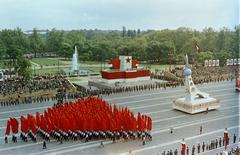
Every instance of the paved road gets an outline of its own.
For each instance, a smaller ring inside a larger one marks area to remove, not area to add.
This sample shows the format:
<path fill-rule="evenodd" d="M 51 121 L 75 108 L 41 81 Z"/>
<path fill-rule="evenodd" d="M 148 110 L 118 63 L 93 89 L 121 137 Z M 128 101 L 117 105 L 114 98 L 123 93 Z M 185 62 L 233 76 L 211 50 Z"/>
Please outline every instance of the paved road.
<path fill-rule="evenodd" d="M 129 150 L 133 150 L 133 154 L 140 155 L 157 155 L 157 153 L 161 154 L 163 150 L 177 149 L 180 150 L 181 142 L 182 138 L 185 138 L 186 144 L 190 146 L 195 145 L 204 141 L 208 143 L 209 141 L 223 136 L 223 132 L 225 127 L 229 128 L 230 137 L 231 139 L 234 132 L 239 133 L 239 94 L 234 91 L 234 82 L 222 82 L 220 83 L 216 83 L 206 84 L 198 86 L 201 90 L 209 93 L 214 97 L 220 99 L 221 103 L 221 108 L 218 110 L 210 111 L 208 114 L 202 113 L 191 115 L 174 110 L 171 107 L 174 99 L 184 96 L 184 87 L 170 88 L 166 90 L 155 90 L 117 94 L 109 96 L 102 96 L 108 101 L 123 106 L 127 106 L 136 113 L 139 112 L 151 115 L 153 120 L 153 141 L 149 142 L 143 147 L 141 141 L 139 140 L 124 142 L 121 141 L 115 144 L 108 140 L 104 141 L 105 147 L 103 148 L 98 148 L 100 141 L 93 141 L 86 143 L 79 141 L 70 141 L 60 144 L 53 140 L 47 144 L 47 150 L 42 150 L 42 142 L 40 139 L 36 144 L 30 141 L 26 143 L 19 140 L 17 144 L 4 144 L 3 140 L 6 126 L 7 119 L 11 116 L 19 117 L 21 115 L 29 113 L 35 114 L 38 111 L 43 112 L 47 107 L 52 105 L 54 103 L 47 103 L 13 106 L 0 108 L 0 154 L 30 154 L 34 155 L 49 154 L 75 154 L 88 155 L 92 154 L 103 155 L 128 154 Z M 218 149 L 206 152 L 204 155 L 213 155 L 223 150 L 223 148 Z M 203 134 L 199 136 L 199 126 L 203 125 Z M 170 135 L 169 130 L 172 126 L 174 129 L 174 133 Z M 236 144 L 231 146 L 236 147 Z"/>

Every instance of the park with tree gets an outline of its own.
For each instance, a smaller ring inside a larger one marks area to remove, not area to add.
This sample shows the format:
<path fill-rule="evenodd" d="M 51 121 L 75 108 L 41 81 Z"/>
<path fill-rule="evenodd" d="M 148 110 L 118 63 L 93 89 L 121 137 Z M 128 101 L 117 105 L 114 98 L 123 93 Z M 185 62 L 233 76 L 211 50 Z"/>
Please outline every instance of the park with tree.
<path fill-rule="evenodd" d="M 228 58 L 239 58 L 239 25 L 232 29 L 224 27 L 219 30 L 215 30 L 210 27 L 206 28 L 201 31 L 195 30 L 190 28 L 182 27 L 172 30 L 168 29 L 158 30 L 138 30 L 128 29 L 123 25 L 122 30 L 97 30 L 99 29 L 89 30 L 84 29 L 78 30 L 69 30 L 71 31 L 53 29 L 48 30 L 44 33 L 40 33 L 40 30 L 34 28 L 30 33 L 26 33 L 19 28 L 13 29 L 4 29 L 0 31 L 0 66 L 3 68 L 14 68 L 14 70 L 29 77 L 31 73 L 31 63 L 28 63 L 29 59 L 23 56 L 26 55 L 31 54 L 33 58 L 39 57 L 38 58 L 51 56 L 70 60 L 73 53 L 74 46 L 78 46 L 79 58 L 80 61 L 99 62 L 108 60 L 119 55 L 131 55 L 136 59 L 151 64 L 183 64 L 183 54 L 188 53 L 192 63 L 202 65 L 206 59 L 220 59 L 220 65 L 224 65 L 224 64 Z"/>

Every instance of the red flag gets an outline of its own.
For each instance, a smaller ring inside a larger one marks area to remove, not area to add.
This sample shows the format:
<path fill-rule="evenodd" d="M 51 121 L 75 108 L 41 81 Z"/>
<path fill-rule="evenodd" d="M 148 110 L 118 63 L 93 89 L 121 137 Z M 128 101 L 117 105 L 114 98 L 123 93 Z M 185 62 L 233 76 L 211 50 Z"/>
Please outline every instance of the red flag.
<path fill-rule="evenodd" d="M 26 134 L 28 131 L 28 120 L 23 116 L 20 117 L 21 125 L 21 131 Z"/>
<path fill-rule="evenodd" d="M 10 123 L 12 127 L 12 132 L 15 134 L 19 133 L 18 132 L 18 126 L 19 124 L 16 118 L 10 118 Z"/>
<path fill-rule="evenodd" d="M 9 136 L 8 135 L 10 134 L 10 130 L 11 126 L 10 121 L 8 119 L 7 124 L 5 135 Z"/>
<path fill-rule="evenodd" d="M 39 128 L 40 126 L 41 121 L 40 114 L 39 112 L 36 112 L 36 124 Z"/>
<path fill-rule="evenodd" d="M 147 123 L 148 121 L 147 130 L 150 131 L 152 130 L 152 120 L 150 116 L 149 115 L 148 119 Z"/>
<path fill-rule="evenodd" d="M 139 131 L 142 131 L 142 121 L 140 112 L 138 112 L 137 122 L 137 126 Z"/>
<path fill-rule="evenodd" d="M 36 120 L 33 118 L 31 122 L 30 130 L 31 129 L 33 133 L 34 134 L 36 135 L 37 133 L 36 124 Z"/>

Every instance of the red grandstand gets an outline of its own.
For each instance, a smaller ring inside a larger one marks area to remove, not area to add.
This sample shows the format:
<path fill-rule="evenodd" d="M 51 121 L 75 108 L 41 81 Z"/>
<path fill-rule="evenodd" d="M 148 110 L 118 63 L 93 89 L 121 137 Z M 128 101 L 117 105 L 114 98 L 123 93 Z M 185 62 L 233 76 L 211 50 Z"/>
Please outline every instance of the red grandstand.
<path fill-rule="evenodd" d="M 140 61 L 132 60 L 132 56 L 119 56 L 119 58 L 115 58 L 110 60 L 108 64 L 109 66 L 109 68 L 101 72 L 102 78 L 108 83 L 123 82 L 138 81 L 145 80 L 149 80 L 150 78 L 150 71 L 146 69 L 144 69 L 138 66 Z"/>

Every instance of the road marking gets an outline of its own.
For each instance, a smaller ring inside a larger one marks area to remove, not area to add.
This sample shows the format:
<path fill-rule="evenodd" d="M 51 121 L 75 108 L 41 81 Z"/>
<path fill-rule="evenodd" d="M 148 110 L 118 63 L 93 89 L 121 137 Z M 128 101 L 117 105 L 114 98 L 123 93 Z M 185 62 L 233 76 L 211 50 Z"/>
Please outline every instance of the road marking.
<path fill-rule="evenodd" d="M 63 151 L 58 151 L 50 153 L 47 153 L 47 155 L 55 155 L 64 153 L 71 152 L 84 149 L 96 147 L 100 146 L 100 145 L 98 142 L 97 144 L 93 144 L 85 146 L 78 147 L 70 149 L 62 150 Z M 110 144 L 113 142 L 111 141 L 108 141 L 104 142 L 104 145 Z M 57 150 L 59 150 L 58 148 Z"/>
<path fill-rule="evenodd" d="M 42 142 L 39 142 L 35 143 L 27 144 L 15 146 L 8 147 L 2 148 L 1 147 L 0 151 L 7 151 L 8 150 L 21 148 L 28 147 L 36 145 L 42 144 Z"/>
<path fill-rule="evenodd" d="M 136 103 L 144 101 L 148 101 L 157 100 L 164 99 L 172 97 L 175 97 L 177 100 L 177 97 L 183 97 L 183 95 L 170 95 L 172 96 L 158 97 L 148 99 L 144 99 L 132 101 L 122 102 L 116 104 L 119 105 L 123 105 L 127 104 Z M 227 94 L 221 95 L 223 94 L 217 95 L 212 95 L 213 97 L 224 96 L 230 95 L 233 93 L 228 93 L 230 94 L 225 95 Z M 138 107 L 134 108 L 137 109 L 137 108 Z"/>
<path fill-rule="evenodd" d="M 164 110 L 156 111 L 144 113 L 146 115 L 154 114 L 159 113 L 172 111 L 174 109 L 166 109 Z"/>
<path fill-rule="evenodd" d="M 160 105 L 165 105 L 173 103 L 174 102 L 163 102 L 165 103 L 160 102 L 159 104 L 152 104 L 144 106 L 139 106 L 131 108 L 130 106 L 127 107 L 131 110 L 141 109 L 150 107 L 154 107 Z M 220 102 L 223 101 L 233 101 L 233 99 L 227 100 L 222 100 L 226 98 L 226 97 L 222 99 L 221 98 Z M 220 96 L 229 96 L 227 95 L 217 95 Z M 235 98 L 234 100 L 238 101 L 238 99 L 236 100 Z M 217 97 L 216 95 L 215 97 Z"/>
<path fill-rule="evenodd" d="M 168 120 L 180 118 L 184 117 L 188 117 L 190 115 L 178 115 L 180 116 L 171 117 L 163 119 L 159 119 L 152 121 L 153 125 L 155 123 L 157 123 Z M 222 108 L 221 110 L 227 109 L 231 109 L 239 106 L 233 106 L 231 107 Z M 192 121 L 195 122 L 197 121 Z"/>
<path fill-rule="evenodd" d="M 155 120 L 151 122 L 153 123 L 159 123 L 160 122 L 169 120 L 178 118 L 187 117 L 187 115 L 178 115 L 180 116 L 171 117 L 163 119 Z"/>
<path fill-rule="evenodd" d="M 10 111 L 0 112 L 0 114 L 3 114 L 12 113 L 25 111 L 32 110 L 40 109 L 44 109 L 49 107 L 51 106 L 46 106 L 42 107 L 38 107 L 25 109 L 18 110 L 14 110 Z"/>
<path fill-rule="evenodd" d="M 200 124 L 212 122 L 224 119 L 232 118 L 238 116 L 240 116 L 239 114 L 235 114 L 237 115 L 233 115 L 221 117 L 218 116 L 211 119 L 208 118 L 208 120 L 202 121 L 203 120 L 195 122 L 197 121 L 195 120 L 196 121 L 192 121 L 184 123 L 179 124 L 175 126 L 171 126 L 163 128 L 154 129 L 152 133 L 152 135 L 157 134 L 161 132 L 169 131 L 169 128 L 172 127 L 175 129 L 178 129 L 191 126 Z"/>
<path fill-rule="evenodd" d="M 98 144 L 99 147 L 100 144 L 98 143 L 102 140 L 98 140 L 96 141 L 88 142 L 86 143 L 76 144 L 68 146 L 64 146 L 60 148 L 49 149 L 45 151 L 44 151 L 33 153 L 30 154 L 32 155 L 45 154 L 50 152 L 59 150 L 60 149 L 65 149 L 74 147 L 78 146 L 76 147 L 88 145 L 91 144 L 89 145 L 94 144 Z"/>
<path fill-rule="evenodd" d="M 155 149 L 160 147 L 164 147 L 170 145 L 182 142 L 182 139 L 178 139 L 180 140 L 176 140 L 174 141 L 161 144 L 155 145 L 148 147 L 143 148 L 131 151 L 134 153 L 136 153 L 149 150 Z M 191 140 L 205 136 L 211 135 L 216 133 L 223 132 L 224 132 L 224 129 L 220 129 L 206 133 L 203 133 L 203 134 L 190 137 L 185 138 L 185 141 Z M 240 127 L 240 126 L 233 126 L 228 128 L 229 130 Z M 127 152 L 125 152 L 120 154 L 118 155 L 126 155 L 130 154 Z"/>
<path fill-rule="evenodd" d="M 170 107 L 171 109 L 159 110 L 159 111 L 151 111 L 151 112 L 146 112 L 146 113 L 145 112 L 142 112 L 143 114 L 145 114 L 145 115 L 156 114 L 156 113 L 161 113 L 161 112 L 169 112 L 169 111 L 174 111 L 175 110 Z M 221 102 L 227 102 L 227 101 L 239 101 L 238 99 L 236 100 L 236 99 L 229 99 L 229 100 L 227 99 L 227 100 L 221 100 Z M 234 107 L 240 107 L 239 105 L 238 106 L 234 106 Z M 223 106 L 221 106 L 223 108 Z M 227 108 L 228 106 L 226 106 Z M 130 109 L 132 109 L 130 108 Z M 224 106 L 225 107 L 225 106 Z M 220 109 L 221 109 L 221 108 Z"/>

